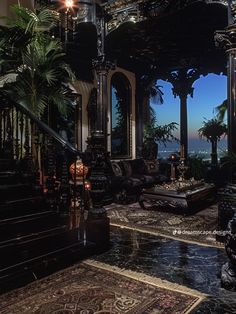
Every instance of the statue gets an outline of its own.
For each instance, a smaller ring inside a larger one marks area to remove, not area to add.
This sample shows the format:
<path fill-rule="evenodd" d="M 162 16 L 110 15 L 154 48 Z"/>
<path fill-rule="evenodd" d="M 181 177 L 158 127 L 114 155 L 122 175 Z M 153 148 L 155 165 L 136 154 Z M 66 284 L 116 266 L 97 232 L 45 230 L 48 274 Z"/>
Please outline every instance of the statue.
<path fill-rule="evenodd" d="M 236 291 L 236 212 L 230 222 L 229 220 L 227 233 L 225 236 L 225 247 L 229 260 L 229 262 L 225 263 L 222 267 L 221 276 L 221 280 L 222 286 L 226 289 Z"/>

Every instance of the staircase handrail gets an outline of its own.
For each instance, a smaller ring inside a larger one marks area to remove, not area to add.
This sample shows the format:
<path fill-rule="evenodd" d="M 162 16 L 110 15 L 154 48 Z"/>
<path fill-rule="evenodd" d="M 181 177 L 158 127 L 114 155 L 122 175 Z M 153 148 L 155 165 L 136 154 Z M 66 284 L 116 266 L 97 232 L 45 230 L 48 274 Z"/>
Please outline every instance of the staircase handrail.
<path fill-rule="evenodd" d="M 67 141 L 54 130 L 45 123 L 37 118 L 30 110 L 23 105 L 19 103 L 11 101 L 11 104 L 17 108 L 32 120 L 39 128 L 40 129 L 52 137 L 65 148 L 74 155 L 79 156 L 81 155 L 81 152 L 77 149 L 70 143 Z"/>

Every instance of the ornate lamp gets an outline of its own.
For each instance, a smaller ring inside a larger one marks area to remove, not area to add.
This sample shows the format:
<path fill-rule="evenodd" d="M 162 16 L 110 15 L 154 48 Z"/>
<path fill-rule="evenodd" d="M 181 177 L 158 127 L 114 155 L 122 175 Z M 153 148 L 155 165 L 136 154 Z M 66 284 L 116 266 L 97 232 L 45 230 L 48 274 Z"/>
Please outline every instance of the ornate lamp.
<path fill-rule="evenodd" d="M 76 183 L 79 182 L 83 182 L 85 179 L 88 173 L 89 168 L 83 164 L 82 160 L 80 159 L 76 160 L 78 161 L 72 163 L 69 170 L 71 175 L 73 179 Z"/>

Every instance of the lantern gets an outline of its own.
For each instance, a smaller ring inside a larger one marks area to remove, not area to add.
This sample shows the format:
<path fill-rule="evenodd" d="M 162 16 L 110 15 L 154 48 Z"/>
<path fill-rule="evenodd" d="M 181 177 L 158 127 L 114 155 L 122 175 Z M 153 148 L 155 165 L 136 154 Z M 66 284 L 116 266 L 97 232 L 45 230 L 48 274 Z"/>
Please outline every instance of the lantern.
<path fill-rule="evenodd" d="M 69 170 L 71 175 L 73 179 L 73 180 L 78 181 L 82 181 L 86 178 L 89 168 L 83 164 L 81 160 L 79 158 L 76 162 L 72 163 Z"/>

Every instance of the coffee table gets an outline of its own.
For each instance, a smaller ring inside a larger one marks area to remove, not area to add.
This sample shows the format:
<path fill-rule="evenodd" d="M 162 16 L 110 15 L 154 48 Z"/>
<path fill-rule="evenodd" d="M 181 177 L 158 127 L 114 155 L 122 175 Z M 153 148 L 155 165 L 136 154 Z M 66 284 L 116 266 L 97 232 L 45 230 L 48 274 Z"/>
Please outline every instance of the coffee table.
<path fill-rule="evenodd" d="M 144 190 L 139 202 L 142 208 L 146 208 L 146 202 L 152 204 L 156 206 L 182 209 L 183 210 L 187 210 L 196 209 L 202 205 L 207 205 L 214 200 L 215 196 L 215 188 L 214 184 L 200 183 L 187 188 L 180 188 L 172 189 L 170 184 L 168 189 L 168 185 L 159 186 L 155 186 L 151 188 L 145 189 Z"/>

